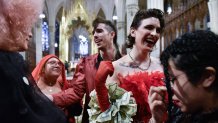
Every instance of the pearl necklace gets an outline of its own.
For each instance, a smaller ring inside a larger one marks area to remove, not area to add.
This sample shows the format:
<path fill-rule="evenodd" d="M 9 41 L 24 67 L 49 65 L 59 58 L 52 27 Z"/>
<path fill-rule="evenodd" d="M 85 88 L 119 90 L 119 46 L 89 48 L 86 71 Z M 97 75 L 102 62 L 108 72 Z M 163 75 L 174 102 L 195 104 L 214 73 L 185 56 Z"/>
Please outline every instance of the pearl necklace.
<path fill-rule="evenodd" d="M 130 64 L 130 67 L 135 68 L 137 68 L 143 71 L 144 71 L 148 70 L 151 64 L 151 58 L 149 58 L 149 62 L 147 67 L 145 68 L 140 67 L 135 61 L 130 54 L 130 53 L 129 51 L 128 55 L 133 62 L 134 63 Z"/>

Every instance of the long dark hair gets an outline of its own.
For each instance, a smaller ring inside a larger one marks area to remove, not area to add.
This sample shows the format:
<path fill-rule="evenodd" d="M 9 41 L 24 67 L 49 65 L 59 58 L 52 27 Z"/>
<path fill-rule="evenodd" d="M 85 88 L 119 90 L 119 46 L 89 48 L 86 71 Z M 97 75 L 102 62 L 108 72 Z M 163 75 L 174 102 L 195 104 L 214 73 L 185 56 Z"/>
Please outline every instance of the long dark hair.
<path fill-rule="evenodd" d="M 169 60 L 173 60 L 172 61 L 175 65 L 177 69 L 182 71 L 186 74 L 188 79 L 193 85 L 197 85 L 199 81 L 204 73 L 207 66 L 210 66 L 217 70 L 218 70 L 218 54 L 217 56 L 218 48 L 218 36 L 212 32 L 211 31 L 207 31 L 197 30 L 199 31 L 190 32 L 186 33 L 180 37 L 174 40 L 171 45 L 170 45 L 165 49 L 161 55 L 160 59 L 162 64 L 164 68 L 164 72 L 165 76 L 166 86 L 168 90 L 169 102 L 168 112 L 171 113 L 172 105 L 173 105 L 172 100 L 172 95 L 173 95 L 170 84 L 170 78 L 168 70 L 169 62 Z M 216 71 L 216 77 L 215 81 L 211 87 L 211 90 L 216 91 L 214 92 L 218 93 L 218 84 L 217 80 L 218 78 L 218 74 Z M 171 117 L 170 116 L 169 114 L 169 120 Z"/>

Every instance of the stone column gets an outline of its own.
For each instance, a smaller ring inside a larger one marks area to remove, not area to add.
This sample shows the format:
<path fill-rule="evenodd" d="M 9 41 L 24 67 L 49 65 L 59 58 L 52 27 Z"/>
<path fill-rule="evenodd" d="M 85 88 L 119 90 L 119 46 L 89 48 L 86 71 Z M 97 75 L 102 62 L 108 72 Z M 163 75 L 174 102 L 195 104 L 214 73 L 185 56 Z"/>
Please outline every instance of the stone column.
<path fill-rule="evenodd" d="M 127 36 L 129 33 L 130 27 L 134 16 L 135 14 L 138 10 L 139 9 L 138 4 L 138 0 L 126 0 L 126 8 L 127 12 L 126 15 L 127 29 Z"/>
<path fill-rule="evenodd" d="M 161 10 L 164 11 L 164 5 L 163 0 L 148 0 L 147 3 L 147 7 L 148 9 L 152 8 L 156 8 Z M 151 51 L 151 56 L 158 58 L 160 57 L 161 47 L 163 47 L 162 44 L 163 46 L 163 41 L 160 41 L 160 39 L 165 39 L 163 37 L 159 37 L 161 38 L 157 41 L 155 46 L 152 52 Z"/>
<path fill-rule="evenodd" d="M 118 42 L 120 52 L 122 53 L 122 47 L 125 42 L 125 36 L 126 38 L 125 33 L 125 4 L 124 2 L 126 1 L 122 0 L 118 2 L 118 0 L 116 1 L 117 15 L 118 19 L 117 20 L 117 44 Z"/>
<path fill-rule="evenodd" d="M 125 36 L 126 38 L 125 33 L 125 22 L 123 21 L 118 21 L 117 24 L 117 44 L 118 42 L 120 52 L 122 53 L 122 48 L 125 42 Z"/>
<path fill-rule="evenodd" d="M 163 11 L 164 11 L 164 3 L 163 2 L 165 1 L 161 0 L 147 0 L 147 9 L 153 8 L 157 8 Z"/>
<path fill-rule="evenodd" d="M 34 28 L 35 36 L 35 42 L 36 46 L 35 44 L 36 48 L 36 64 L 38 64 L 42 57 L 42 21 L 40 18 L 36 24 L 36 27 Z"/>
<path fill-rule="evenodd" d="M 217 29 L 218 25 L 218 0 L 209 0 L 208 5 L 208 7 L 210 15 L 210 27 L 211 31 L 212 31 L 217 34 L 218 34 L 218 27 Z"/>
<path fill-rule="evenodd" d="M 50 37 L 49 44 L 49 54 L 55 54 L 55 45 L 54 47 L 55 43 L 55 24 L 51 23 L 49 23 L 49 32 L 50 36 L 49 39 Z M 54 21 L 54 23 L 55 23 L 55 22 Z"/>
<path fill-rule="evenodd" d="M 57 13 L 57 9 L 56 11 L 58 5 L 60 1 L 54 0 L 48 0 L 46 1 L 48 5 L 48 24 L 49 28 L 48 26 L 49 30 L 49 54 L 55 54 L 55 21 Z"/>
<path fill-rule="evenodd" d="M 72 59 L 70 58 L 71 59 L 68 58 L 69 54 L 68 56 L 69 50 L 69 45 L 67 37 L 68 37 L 67 34 L 66 30 L 65 30 L 67 25 L 65 21 L 65 19 L 63 19 L 65 17 L 62 17 L 62 21 L 61 22 L 59 28 L 60 28 L 60 32 L 59 41 L 60 39 L 59 46 L 59 58 L 63 61 L 68 60 L 66 61 L 70 61 Z"/>

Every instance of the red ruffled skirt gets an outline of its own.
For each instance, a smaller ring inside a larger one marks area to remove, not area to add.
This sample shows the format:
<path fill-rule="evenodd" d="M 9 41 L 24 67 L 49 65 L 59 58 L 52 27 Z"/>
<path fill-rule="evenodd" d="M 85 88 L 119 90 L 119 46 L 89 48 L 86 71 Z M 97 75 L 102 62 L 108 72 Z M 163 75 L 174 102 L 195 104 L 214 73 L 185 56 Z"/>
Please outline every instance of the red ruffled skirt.
<path fill-rule="evenodd" d="M 155 72 L 138 72 L 133 75 L 128 75 L 124 77 L 120 74 L 119 73 L 118 78 L 120 81 L 120 87 L 124 88 L 125 90 L 130 91 L 132 92 L 137 104 L 137 112 L 135 117 L 134 118 L 134 122 L 136 122 L 147 123 L 151 117 L 151 112 L 148 103 L 148 98 L 149 90 L 151 86 L 163 86 L 164 84 L 163 80 L 164 76 L 165 75 L 161 72 L 157 71 Z"/>

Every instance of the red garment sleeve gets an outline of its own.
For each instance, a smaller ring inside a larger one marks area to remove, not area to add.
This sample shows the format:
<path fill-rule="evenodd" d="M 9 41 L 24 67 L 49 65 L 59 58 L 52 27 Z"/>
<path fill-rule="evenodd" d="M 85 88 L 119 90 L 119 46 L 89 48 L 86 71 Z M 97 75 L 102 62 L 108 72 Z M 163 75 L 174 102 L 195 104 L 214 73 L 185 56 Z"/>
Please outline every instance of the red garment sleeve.
<path fill-rule="evenodd" d="M 86 91 L 85 90 L 86 85 L 85 82 L 85 77 L 84 70 L 85 62 L 85 58 L 82 58 L 78 64 L 76 68 L 76 70 L 73 78 L 70 82 L 69 84 L 70 86 L 69 88 L 59 93 L 51 95 L 53 96 L 53 101 L 57 106 L 61 107 L 65 107 L 77 102 L 80 102 L 82 99 Z"/>
<path fill-rule="evenodd" d="M 95 82 L 96 90 L 98 101 L 100 107 L 102 112 L 103 112 L 109 108 L 110 106 L 109 98 L 108 95 L 108 91 L 105 85 L 106 81 L 106 80 L 109 74 L 111 76 L 113 73 L 114 69 L 112 64 L 111 61 L 102 61 L 100 64 L 100 65 L 95 77 Z"/>

